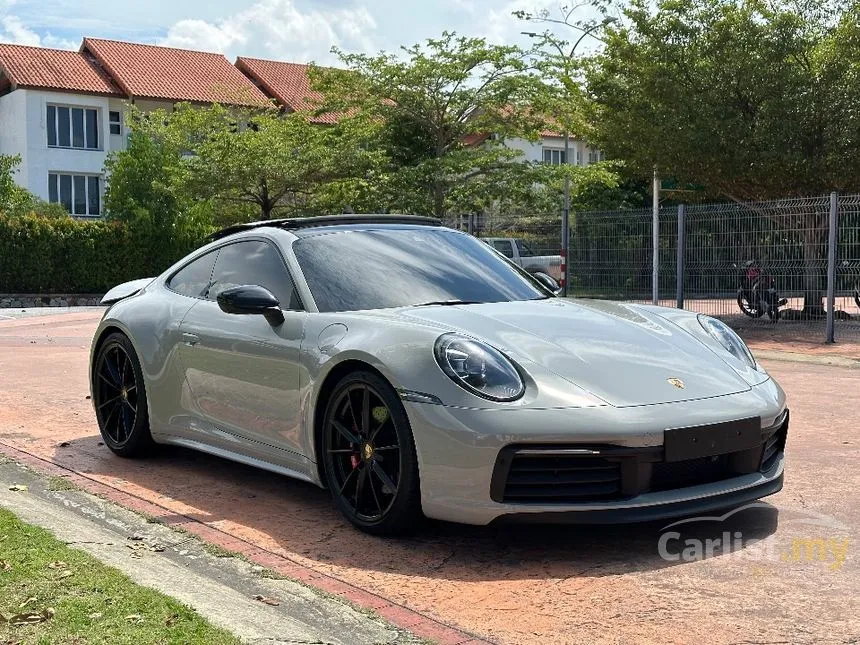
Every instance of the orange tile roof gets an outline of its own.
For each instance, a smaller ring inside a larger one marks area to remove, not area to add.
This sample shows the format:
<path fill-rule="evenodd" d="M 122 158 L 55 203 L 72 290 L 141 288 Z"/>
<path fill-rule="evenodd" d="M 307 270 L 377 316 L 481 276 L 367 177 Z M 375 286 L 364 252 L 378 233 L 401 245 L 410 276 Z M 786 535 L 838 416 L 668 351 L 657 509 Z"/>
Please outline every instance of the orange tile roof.
<path fill-rule="evenodd" d="M 9 44 L 0 44 L 0 70 L 11 84 L 24 88 L 37 88 L 84 93 L 122 96 L 120 91 L 105 72 L 79 52 Z"/>
<path fill-rule="evenodd" d="M 94 56 L 127 95 L 136 98 L 146 98 L 205 103 L 222 103 L 242 105 L 263 105 L 268 103 L 267 97 L 221 54 L 211 53 L 93 38 L 84 38 L 81 48 L 81 53 L 89 53 Z"/>
<path fill-rule="evenodd" d="M 311 90 L 308 74 L 309 65 L 274 61 L 244 57 L 237 57 L 236 68 L 242 71 L 268 95 L 290 110 L 295 111 L 313 109 L 322 98 L 321 93 Z M 332 112 L 313 117 L 311 121 L 318 123 L 333 124 L 337 122 L 340 115 Z"/>

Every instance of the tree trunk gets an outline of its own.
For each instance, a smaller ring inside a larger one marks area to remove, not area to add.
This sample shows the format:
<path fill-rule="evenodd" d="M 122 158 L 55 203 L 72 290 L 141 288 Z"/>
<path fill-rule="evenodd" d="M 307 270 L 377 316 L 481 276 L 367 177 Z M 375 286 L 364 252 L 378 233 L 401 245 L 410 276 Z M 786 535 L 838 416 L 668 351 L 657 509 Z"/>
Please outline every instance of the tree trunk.
<path fill-rule="evenodd" d="M 434 211 L 435 218 L 444 219 L 445 215 L 445 207 L 444 203 L 445 195 L 444 188 L 440 185 L 436 184 L 433 189 Z"/>
<path fill-rule="evenodd" d="M 266 180 L 263 177 L 260 181 L 260 196 L 261 218 L 263 220 L 267 220 L 271 219 L 272 212 L 274 205 L 271 201 L 269 194 Z"/>

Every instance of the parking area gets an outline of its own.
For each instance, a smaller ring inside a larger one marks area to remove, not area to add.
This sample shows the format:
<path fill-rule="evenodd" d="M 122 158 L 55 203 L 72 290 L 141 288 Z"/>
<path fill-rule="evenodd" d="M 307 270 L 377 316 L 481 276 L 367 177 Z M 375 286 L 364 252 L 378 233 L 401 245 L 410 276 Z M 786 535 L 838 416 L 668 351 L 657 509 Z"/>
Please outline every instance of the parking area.
<path fill-rule="evenodd" d="M 369 537 L 350 528 L 332 506 L 326 490 L 191 451 L 172 449 L 145 461 L 120 460 L 102 446 L 88 396 L 86 372 L 90 339 L 102 312 L 98 310 L 0 320 L 0 452 L 18 450 L 82 475 L 86 480 L 115 489 L 236 538 L 252 559 L 261 553 L 273 554 L 484 639 L 500 643 L 671 642 L 675 643 L 856 642 L 860 637 L 860 369 L 802 362 L 762 361 L 788 392 L 791 414 L 785 489 L 765 502 L 721 520 L 703 520 L 665 529 L 664 523 L 617 527 L 471 527 L 427 522 L 413 537 L 395 540 Z"/>

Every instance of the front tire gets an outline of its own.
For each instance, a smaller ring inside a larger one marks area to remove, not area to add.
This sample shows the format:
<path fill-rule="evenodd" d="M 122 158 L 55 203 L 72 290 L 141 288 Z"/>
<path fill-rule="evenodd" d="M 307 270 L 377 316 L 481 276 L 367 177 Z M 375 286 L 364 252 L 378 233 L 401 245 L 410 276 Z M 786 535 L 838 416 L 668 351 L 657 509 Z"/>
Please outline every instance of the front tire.
<path fill-rule="evenodd" d="M 154 445 L 149 426 L 146 390 L 138 358 L 130 341 L 124 334 L 116 332 L 109 335 L 100 346 L 94 363 L 93 374 L 93 401 L 99 427 L 104 443 L 116 454 L 123 457 L 137 457 L 150 453 Z"/>
<path fill-rule="evenodd" d="M 365 532 L 377 535 L 389 535 L 403 533 L 415 527 L 422 517 L 420 502 L 419 472 L 413 436 L 405 410 L 396 392 L 384 379 L 369 371 L 358 371 L 344 377 L 337 385 L 327 403 L 323 421 L 322 457 L 327 485 L 338 508 L 354 526 Z"/>

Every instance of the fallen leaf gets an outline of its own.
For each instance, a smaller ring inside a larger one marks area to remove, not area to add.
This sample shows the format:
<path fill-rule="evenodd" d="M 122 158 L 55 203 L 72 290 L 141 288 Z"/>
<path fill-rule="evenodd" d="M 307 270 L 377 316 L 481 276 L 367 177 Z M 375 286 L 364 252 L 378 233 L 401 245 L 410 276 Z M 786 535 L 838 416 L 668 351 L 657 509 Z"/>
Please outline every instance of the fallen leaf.
<path fill-rule="evenodd" d="M 252 597 L 256 600 L 272 606 L 279 606 L 280 602 L 276 599 L 263 596 L 258 594 Z"/>
<path fill-rule="evenodd" d="M 47 566 L 52 569 L 63 569 L 67 568 L 68 564 L 62 561 L 54 561 L 50 563 Z"/>
<path fill-rule="evenodd" d="M 130 622 L 141 622 L 143 621 L 143 617 L 139 614 L 133 614 L 125 617 L 125 621 L 126 620 Z"/>
<path fill-rule="evenodd" d="M 179 616 L 179 615 L 175 613 L 165 618 L 165 622 L 164 620 L 166 626 L 171 626 L 178 620 Z"/>
<path fill-rule="evenodd" d="M 95 620 L 103 617 L 103 613 L 100 612 L 96 612 L 89 615 L 88 618 Z"/>
<path fill-rule="evenodd" d="M 75 573 L 71 570 L 67 570 L 69 569 L 63 571 L 59 574 L 58 579 L 61 579 L 69 577 L 73 575 Z"/>
<path fill-rule="evenodd" d="M 144 537 L 138 534 L 134 534 L 134 535 L 128 537 L 127 539 L 133 541 L 143 541 Z"/>
<path fill-rule="evenodd" d="M 165 551 L 165 547 L 159 544 L 154 544 L 149 547 L 150 551 L 157 552 L 163 552 Z"/>
<path fill-rule="evenodd" d="M 20 607 L 18 608 L 23 608 L 32 603 L 37 602 L 37 598 L 35 597 L 30 597 L 18 606 Z"/>
<path fill-rule="evenodd" d="M 12 569 L 12 565 L 4 560 L 0 560 L 0 570 L 4 570 L 4 571 Z"/>
<path fill-rule="evenodd" d="M 63 441 L 58 444 L 59 447 L 66 447 L 70 446 L 70 442 L 68 441 Z"/>
<path fill-rule="evenodd" d="M 16 492 L 23 491 L 27 491 L 29 486 L 17 484 L 14 484 L 8 488 L 10 489 L 8 490 Z"/>
<path fill-rule="evenodd" d="M 8 620 L 1 612 L 0 615 L 0 625 L 4 624 L 9 621 Z"/>
<path fill-rule="evenodd" d="M 15 626 L 32 625 L 41 623 L 51 618 L 55 615 L 55 610 L 52 608 L 48 608 L 40 612 L 30 612 L 15 614 L 8 619 L 9 623 Z"/>
<path fill-rule="evenodd" d="M 91 398 L 90 394 L 89 396 L 88 394 L 85 398 L 86 400 L 90 400 Z"/>
<path fill-rule="evenodd" d="M 98 446 L 102 446 L 105 444 L 102 442 L 98 442 L 97 444 Z"/>

